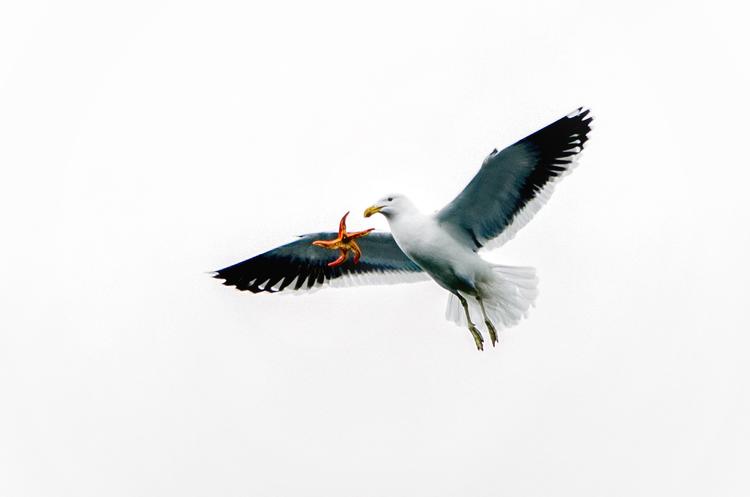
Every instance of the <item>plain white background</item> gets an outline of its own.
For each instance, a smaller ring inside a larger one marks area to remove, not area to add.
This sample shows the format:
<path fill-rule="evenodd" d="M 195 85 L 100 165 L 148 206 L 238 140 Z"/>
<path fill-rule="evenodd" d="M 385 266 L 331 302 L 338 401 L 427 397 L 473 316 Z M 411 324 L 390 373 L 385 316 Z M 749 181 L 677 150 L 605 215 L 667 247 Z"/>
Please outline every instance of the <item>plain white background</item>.
<path fill-rule="evenodd" d="M 454 4 L 285 2 L 4 2 L 0 11 L 0 217 L 3 232 L 0 292 L 0 496 L 517 496 L 750 495 L 750 376 L 747 298 L 750 209 L 748 205 L 748 13 L 730 2 L 459 2 Z M 389 191 L 404 192 L 427 211 L 441 207 L 463 187 L 492 148 L 507 145 L 583 104 L 594 109 L 596 127 L 578 169 L 561 183 L 551 201 L 510 244 L 485 256 L 497 262 L 538 267 L 541 294 L 528 320 L 504 333 L 500 347 L 477 353 L 467 332 L 443 320 L 446 293 L 432 283 L 321 291 L 309 296 L 252 295 L 225 288 L 205 273 L 282 244 L 300 233 L 334 228 L 342 213 L 351 209 L 350 228 L 388 228 L 382 218 L 363 220 L 361 210 Z"/>

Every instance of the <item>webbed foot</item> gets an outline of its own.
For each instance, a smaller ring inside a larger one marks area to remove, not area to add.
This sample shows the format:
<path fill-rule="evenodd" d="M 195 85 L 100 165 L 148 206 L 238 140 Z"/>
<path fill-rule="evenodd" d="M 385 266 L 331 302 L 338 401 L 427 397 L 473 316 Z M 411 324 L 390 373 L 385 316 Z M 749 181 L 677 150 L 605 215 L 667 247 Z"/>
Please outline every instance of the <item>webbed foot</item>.
<path fill-rule="evenodd" d="M 488 320 L 486 320 L 485 323 L 487 327 L 491 340 L 492 346 L 494 347 L 498 341 L 498 335 L 496 329 L 492 323 Z"/>

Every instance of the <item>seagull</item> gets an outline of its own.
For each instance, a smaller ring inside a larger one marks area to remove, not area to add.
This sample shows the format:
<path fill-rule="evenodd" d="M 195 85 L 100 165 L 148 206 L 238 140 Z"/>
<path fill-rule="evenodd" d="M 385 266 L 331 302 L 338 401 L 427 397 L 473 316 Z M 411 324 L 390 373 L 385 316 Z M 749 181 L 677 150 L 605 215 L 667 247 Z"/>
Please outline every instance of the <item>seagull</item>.
<path fill-rule="evenodd" d="M 468 329 L 478 350 L 484 350 L 484 338 L 475 321 L 480 315 L 493 346 L 498 342 L 498 331 L 515 325 L 527 315 L 537 296 L 537 279 L 534 268 L 493 264 L 483 259 L 478 252 L 499 247 L 514 237 L 518 230 L 525 226 L 548 199 L 559 180 L 573 169 L 591 130 L 590 110 L 581 107 L 500 151 L 496 149 L 489 154 L 472 180 L 449 204 L 433 214 L 424 214 L 403 194 L 388 194 L 363 211 L 365 218 L 381 213 L 386 219 L 392 232 L 346 231 L 346 213 L 339 223 L 339 232 L 316 232 L 300 236 L 297 240 L 212 273 L 226 285 L 254 293 L 297 292 L 315 290 L 325 286 L 350 286 L 366 284 L 386 284 L 432 280 L 449 293 L 446 314 L 448 320 Z M 340 256 L 331 262 L 330 250 L 337 250 Z"/>

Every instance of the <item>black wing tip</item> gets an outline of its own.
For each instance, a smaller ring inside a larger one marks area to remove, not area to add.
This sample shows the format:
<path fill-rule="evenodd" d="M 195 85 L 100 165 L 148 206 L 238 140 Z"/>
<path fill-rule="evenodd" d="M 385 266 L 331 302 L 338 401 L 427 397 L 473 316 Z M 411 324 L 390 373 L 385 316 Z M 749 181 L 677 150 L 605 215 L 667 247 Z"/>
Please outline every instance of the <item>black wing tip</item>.
<path fill-rule="evenodd" d="M 549 128 L 558 127 L 554 125 L 562 125 L 564 129 L 563 133 L 567 133 L 568 137 L 574 141 L 569 144 L 579 147 L 576 154 L 581 152 L 589 138 L 588 135 L 592 129 L 591 123 L 595 120 L 589 107 L 581 106 L 561 119 L 549 126 Z"/>
<path fill-rule="evenodd" d="M 543 128 L 522 140 L 534 147 L 539 155 L 537 165 L 526 179 L 521 191 L 520 197 L 523 205 L 534 197 L 551 181 L 567 173 L 574 165 L 579 155 L 583 150 L 589 138 L 588 135 L 591 130 L 590 124 L 593 120 L 590 109 L 583 106 Z"/>
<path fill-rule="evenodd" d="M 235 281 L 231 281 L 220 276 L 214 276 L 214 278 L 223 279 L 222 285 L 232 287 L 237 290 L 242 291 L 246 291 L 250 292 L 254 294 L 263 293 L 277 293 L 281 290 L 275 290 L 269 287 L 261 287 L 254 285 L 248 285 Z"/>
<path fill-rule="evenodd" d="M 235 288 L 240 291 L 248 291 L 254 294 L 263 292 L 276 293 L 277 291 L 270 288 L 262 288 L 254 284 L 247 284 L 251 281 L 244 281 L 241 275 L 233 273 L 234 266 L 230 266 L 220 270 L 213 271 L 208 273 L 212 278 L 221 280 L 222 285 Z"/>
<path fill-rule="evenodd" d="M 587 117 L 591 113 L 591 109 L 585 106 L 580 106 L 570 113 L 565 117 L 570 118 L 574 118 L 583 119 Z"/>
<path fill-rule="evenodd" d="M 315 287 L 319 287 L 336 276 L 337 271 L 331 268 L 315 266 L 283 272 L 269 270 L 270 264 L 260 256 L 253 258 L 214 272 L 210 275 L 216 279 L 223 280 L 222 285 L 232 287 L 241 291 L 248 291 L 254 294 L 263 293 L 276 293 L 303 290 L 309 290 Z M 341 267 L 347 268 L 346 264 Z M 348 265 L 352 261 L 347 261 Z"/>
<path fill-rule="evenodd" d="M 591 113 L 591 109 L 583 106 L 578 108 L 563 118 L 564 119 L 573 120 L 576 124 L 580 124 L 584 127 L 586 131 L 583 136 L 591 130 L 591 124 L 595 118 Z"/>
<path fill-rule="evenodd" d="M 588 139 L 588 135 L 592 128 L 591 124 L 594 118 L 591 114 L 591 109 L 582 105 L 563 117 L 521 140 L 530 142 L 539 147 L 555 154 L 556 158 L 564 158 L 580 153 Z"/>

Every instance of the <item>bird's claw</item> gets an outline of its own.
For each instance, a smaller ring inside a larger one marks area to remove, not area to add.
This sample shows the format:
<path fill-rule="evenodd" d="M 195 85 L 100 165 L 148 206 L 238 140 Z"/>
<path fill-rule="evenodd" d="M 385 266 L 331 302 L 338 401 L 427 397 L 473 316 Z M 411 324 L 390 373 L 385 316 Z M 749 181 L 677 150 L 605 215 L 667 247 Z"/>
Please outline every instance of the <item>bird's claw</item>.
<path fill-rule="evenodd" d="M 469 330 L 471 333 L 474 339 L 475 343 L 476 346 L 479 351 L 483 351 L 483 341 L 484 341 L 482 336 L 478 329 L 472 324 L 469 325 Z"/>
<path fill-rule="evenodd" d="M 492 346 L 494 347 L 498 341 L 498 335 L 496 329 L 492 323 L 488 320 L 486 320 L 485 323 L 487 327 L 491 340 Z"/>

